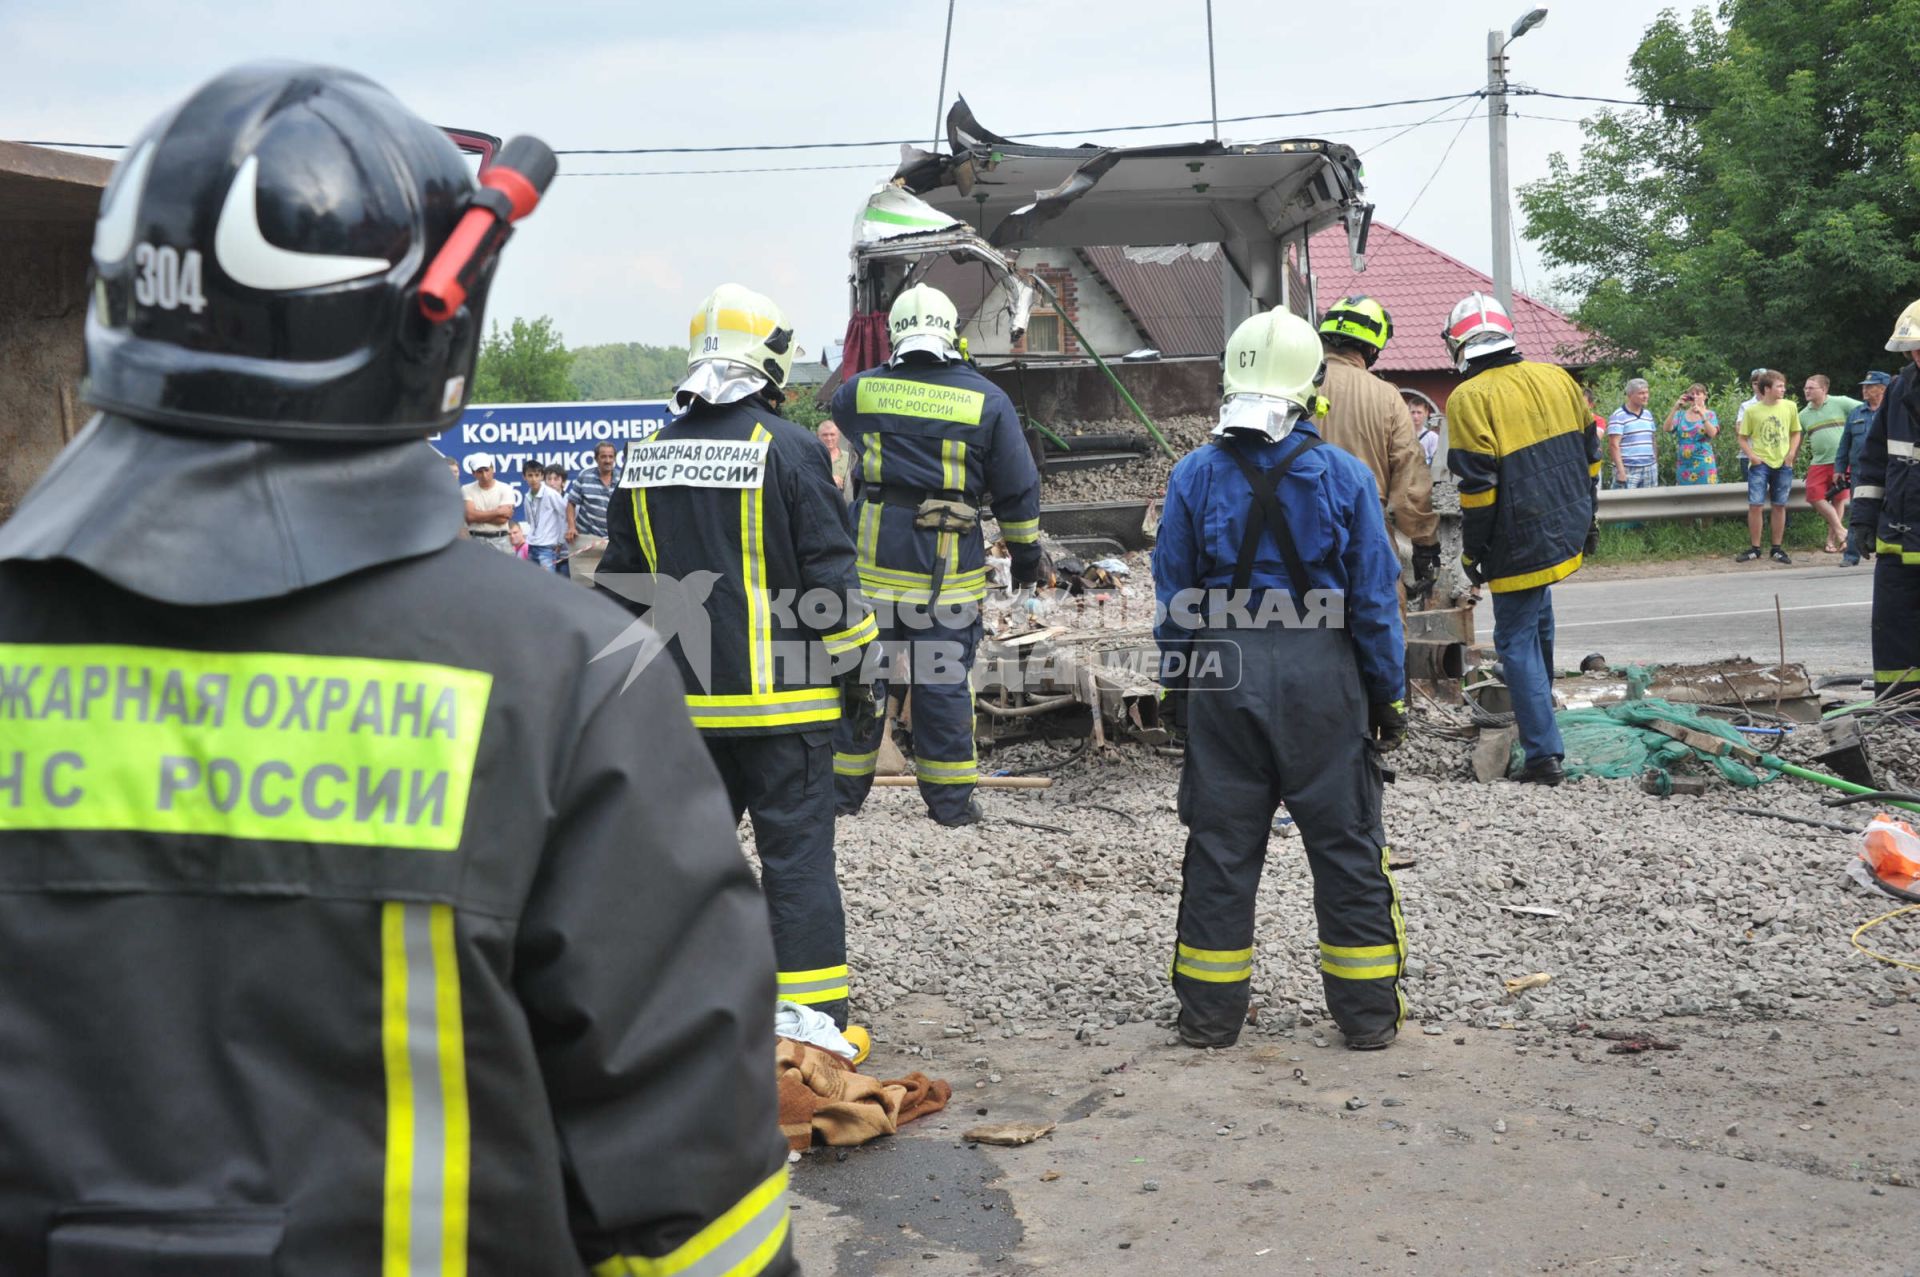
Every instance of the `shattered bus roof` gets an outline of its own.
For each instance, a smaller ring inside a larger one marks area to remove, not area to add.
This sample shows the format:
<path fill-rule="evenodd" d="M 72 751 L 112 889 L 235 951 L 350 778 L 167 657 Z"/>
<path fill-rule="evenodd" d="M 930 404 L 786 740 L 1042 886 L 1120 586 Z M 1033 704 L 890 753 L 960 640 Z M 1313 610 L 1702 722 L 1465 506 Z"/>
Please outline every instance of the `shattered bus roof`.
<path fill-rule="evenodd" d="M 895 176 L 932 207 L 982 229 L 992 243 L 1000 247 L 1175 244 L 1219 241 L 1242 250 L 1259 241 L 1296 239 L 1347 218 L 1357 221 L 1364 209 L 1359 157 L 1345 144 L 1305 138 L 1243 145 L 1216 141 L 1130 148 L 1037 146 L 1009 141 L 980 126 L 962 98 L 947 115 L 951 155 L 908 149 Z"/>

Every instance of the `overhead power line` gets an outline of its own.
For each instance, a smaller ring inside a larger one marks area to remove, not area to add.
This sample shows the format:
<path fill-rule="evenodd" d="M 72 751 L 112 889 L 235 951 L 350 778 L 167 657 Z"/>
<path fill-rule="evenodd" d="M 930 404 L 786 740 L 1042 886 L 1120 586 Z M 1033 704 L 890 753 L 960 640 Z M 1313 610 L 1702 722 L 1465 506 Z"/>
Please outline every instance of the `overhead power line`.
<path fill-rule="evenodd" d="M 1508 96 L 1538 96 L 1557 100 L 1582 101 L 1645 108 L 1656 108 L 1679 111 L 1702 113 L 1709 111 L 1710 107 L 1698 104 L 1640 99 L 1634 100 L 1606 97 L 1558 93 L 1527 87 L 1516 87 L 1507 89 Z"/>
<path fill-rule="evenodd" d="M 673 147 L 583 148 L 555 148 L 555 155 L 713 154 L 747 152 L 843 149 L 921 144 L 922 139 L 896 138 L 859 141 L 821 141 L 792 143 Z M 1484 95 L 1477 89 L 1466 93 L 1221 118 L 1220 124 L 1243 123 L 1368 111 L 1390 107 L 1459 101 Z M 1013 139 L 1058 136 L 1085 136 L 1211 125 L 1212 121 L 1203 119 L 1085 128 L 1030 130 L 1011 135 Z M 124 149 L 125 144 L 69 141 L 16 140 L 19 144 L 87 149 Z"/>
<path fill-rule="evenodd" d="M 1461 120 L 1459 128 L 1447 145 L 1433 171 L 1414 198 L 1404 215 L 1393 224 L 1396 228 L 1404 230 L 1412 213 L 1444 167 L 1452 150 L 1464 132 L 1466 127 L 1476 116 L 1470 115 Z"/>
<path fill-rule="evenodd" d="M 875 171 L 877 164 L 863 163 L 733 168 L 661 170 L 612 170 L 564 171 L 563 176 L 570 178 L 590 177 L 671 176 L 819 172 L 856 170 Z M 1398 136 L 1425 126 L 1455 123 L 1454 119 L 1430 117 L 1419 121 L 1342 129 L 1342 135 L 1399 130 Z M 1364 155 L 1396 139 L 1389 138 L 1360 153 Z M 1476 112 L 1468 115 L 1467 120 L 1484 118 L 1482 113 Z"/>

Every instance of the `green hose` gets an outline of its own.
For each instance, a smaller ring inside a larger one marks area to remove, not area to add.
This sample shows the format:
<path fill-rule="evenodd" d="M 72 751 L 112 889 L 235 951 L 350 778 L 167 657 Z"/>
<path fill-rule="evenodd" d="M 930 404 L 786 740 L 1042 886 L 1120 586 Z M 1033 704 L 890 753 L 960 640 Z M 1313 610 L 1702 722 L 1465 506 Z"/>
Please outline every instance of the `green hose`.
<path fill-rule="evenodd" d="M 1036 418 L 1029 416 L 1027 420 L 1028 424 L 1049 440 L 1065 451 L 1072 451 L 1071 446 L 1066 440 L 1056 433 L 1045 424 Z"/>
<path fill-rule="evenodd" d="M 1878 792 L 1871 787 L 1840 779 L 1827 774 L 1788 763 L 1776 755 L 1760 754 L 1759 759 L 1760 763 L 1783 774 L 1816 783 L 1851 794 L 1869 794 Z M 1920 806 L 1888 799 L 1888 805 L 1900 807 L 1907 810 L 1920 812 Z"/>
<path fill-rule="evenodd" d="M 1141 421 L 1169 458 L 1178 459 L 1178 455 L 1156 425 L 1138 404 L 1105 361 L 1080 330 L 1047 282 L 1039 276 L 1034 276 L 1034 282 L 1045 290 L 1063 321 L 1106 376 L 1135 415 Z"/>

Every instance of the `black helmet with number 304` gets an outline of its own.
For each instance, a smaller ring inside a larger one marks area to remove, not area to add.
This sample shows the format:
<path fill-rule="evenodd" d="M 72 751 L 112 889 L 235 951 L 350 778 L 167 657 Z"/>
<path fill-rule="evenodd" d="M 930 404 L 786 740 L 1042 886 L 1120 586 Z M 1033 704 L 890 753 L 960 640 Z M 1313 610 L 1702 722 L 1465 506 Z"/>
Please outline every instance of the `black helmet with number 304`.
<path fill-rule="evenodd" d="M 347 71 L 303 65 L 265 64 L 236 68 L 213 79 L 152 125 L 127 151 L 103 197 L 92 249 L 95 280 L 86 325 L 88 403 L 139 421 L 184 431 L 261 438 L 363 442 L 423 436 L 454 424 L 466 401 L 493 263 L 478 271 L 461 310 L 445 322 L 430 322 L 419 305 L 420 280 L 474 197 L 475 184 L 455 144 L 372 82 Z"/>

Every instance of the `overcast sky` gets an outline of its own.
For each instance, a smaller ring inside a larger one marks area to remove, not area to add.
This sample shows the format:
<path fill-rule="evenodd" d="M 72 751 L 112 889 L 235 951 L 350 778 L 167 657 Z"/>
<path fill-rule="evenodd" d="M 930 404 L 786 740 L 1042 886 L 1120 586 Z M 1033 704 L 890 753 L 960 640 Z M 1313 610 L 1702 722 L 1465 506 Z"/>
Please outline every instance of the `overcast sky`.
<path fill-rule="evenodd" d="M 0 138 L 123 142 L 194 85 L 232 63 L 270 57 L 332 62 L 369 74 L 430 120 L 508 136 L 529 131 L 557 148 L 715 146 L 933 137 L 946 0 L 808 6 L 741 0 L 702 4 L 377 0 L 253 0 L 248 4 L 115 0 L 9 0 L 0 10 L 6 78 L 0 90 Z M 811 353 L 846 322 L 849 230 L 868 190 L 893 172 L 897 146 L 727 154 L 563 157 L 561 177 L 507 249 L 490 310 L 493 319 L 552 314 L 570 345 L 615 341 L 684 343 L 687 317 L 713 285 L 731 279 L 768 293 L 785 307 Z M 1107 0 L 1106 4 L 958 0 L 946 98 L 963 92 L 983 125 L 1002 134 L 1206 118 L 1209 108 L 1203 0 Z M 1469 92 L 1485 82 L 1485 34 L 1527 11 L 1527 0 L 1383 0 L 1345 7 L 1213 0 L 1220 115 L 1226 117 Z M 1439 104 L 1222 126 L 1230 141 L 1302 136 L 1347 141 L 1363 152 L 1376 217 L 1486 270 L 1490 257 L 1486 121 L 1432 123 L 1368 152 Z M 1625 97 L 1625 64 L 1661 0 L 1558 0 L 1547 22 L 1511 47 L 1514 81 L 1554 92 Z M 1576 151 L 1582 132 L 1573 121 L 1598 106 L 1533 98 L 1515 102 L 1510 140 L 1514 185 L 1543 175 L 1552 150 Z M 586 177 L 589 172 L 734 169 L 852 164 L 829 171 L 715 175 Z M 1205 126 L 1125 135 L 1136 144 L 1203 139 Z M 1546 273 L 1529 246 L 1520 261 L 1537 291 Z M 1065 146 L 1082 141 L 1070 131 L 1044 139 Z M 1448 112 L 1454 122 L 1480 105 L 1462 103 Z"/>

